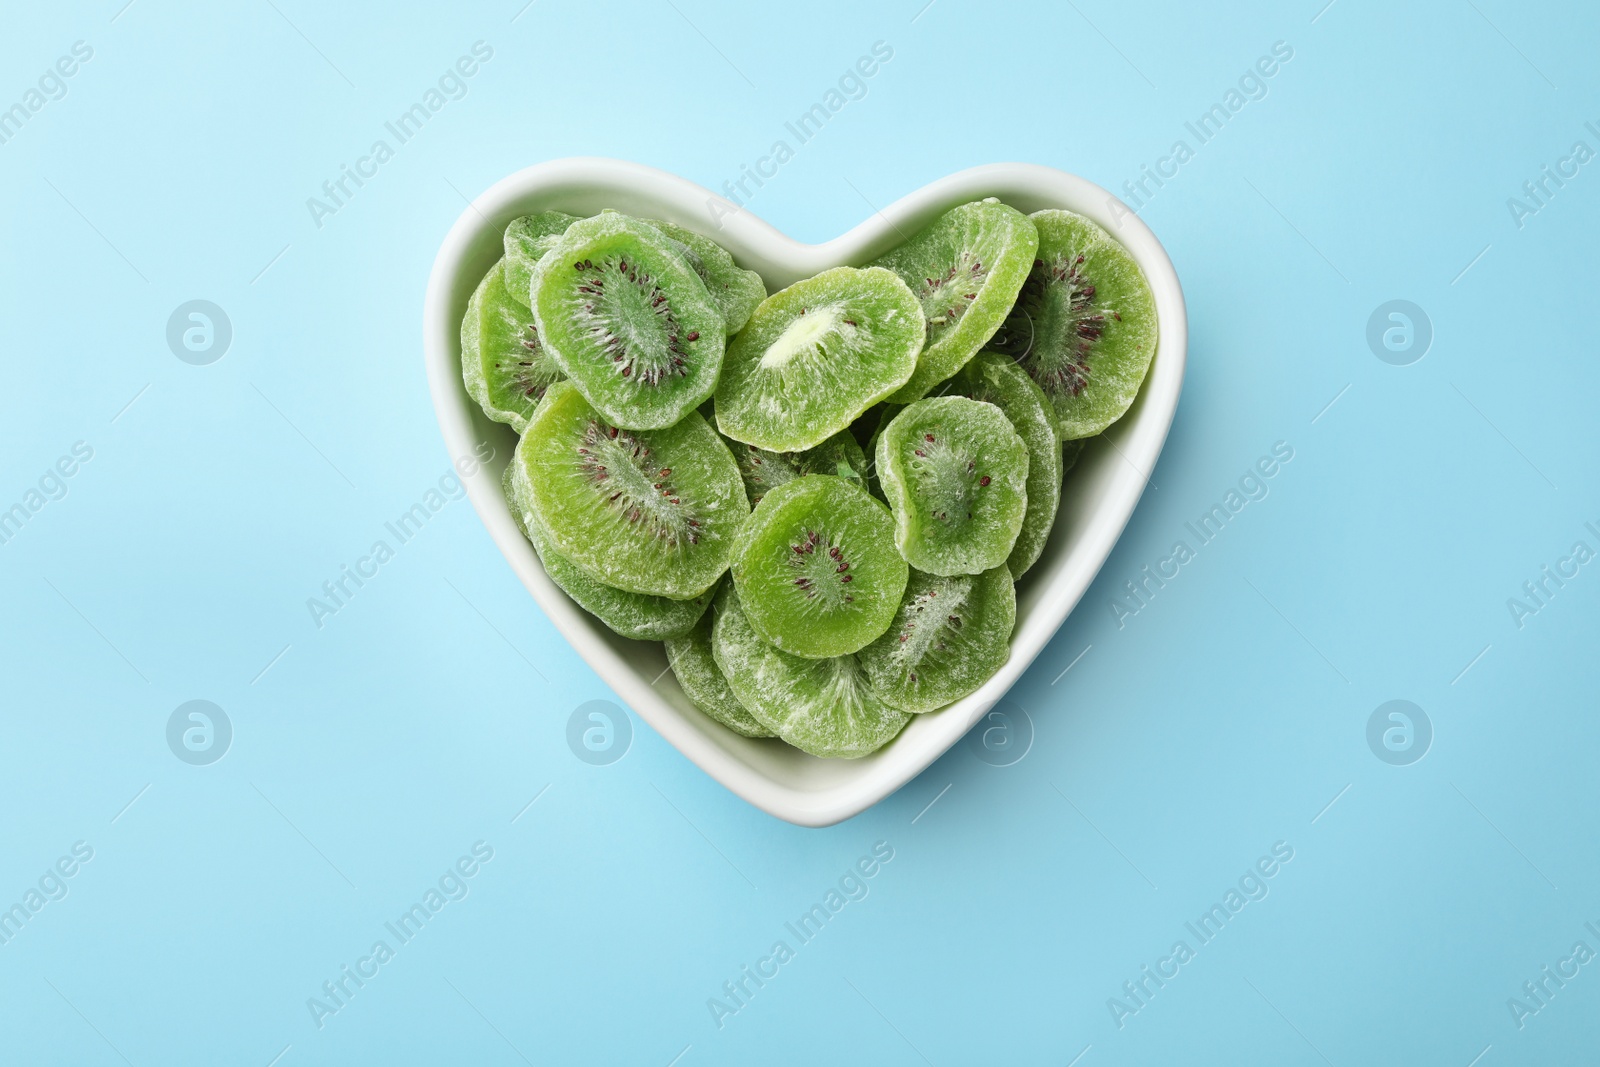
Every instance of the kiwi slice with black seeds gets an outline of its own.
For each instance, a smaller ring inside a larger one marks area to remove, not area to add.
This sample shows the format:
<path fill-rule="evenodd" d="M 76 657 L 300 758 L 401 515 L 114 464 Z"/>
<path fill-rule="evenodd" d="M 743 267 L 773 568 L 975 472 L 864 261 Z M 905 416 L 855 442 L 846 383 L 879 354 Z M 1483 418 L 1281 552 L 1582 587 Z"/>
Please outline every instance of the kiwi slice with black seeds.
<path fill-rule="evenodd" d="M 631 430 L 662 429 L 673 425 L 711 396 L 722 368 L 725 337 L 724 317 L 701 279 L 666 235 L 653 225 L 612 211 L 571 224 L 551 251 L 538 261 L 532 276 L 532 310 L 541 343 L 590 404 L 612 425 Z"/>
<path fill-rule="evenodd" d="M 957 395 L 919 400 L 896 415 L 878 441 L 875 465 L 882 489 L 895 516 L 895 541 L 903 557 L 915 568 L 938 575 L 975 574 L 1007 561 L 1022 527 L 1027 507 L 1028 448 L 997 406 Z"/>
<path fill-rule="evenodd" d="M 516 500 L 515 464 L 509 464 L 502 477 L 502 488 L 516 525 L 533 545 L 548 576 L 570 598 L 620 636 L 636 640 L 663 641 L 681 637 L 690 631 L 705 614 L 712 598 L 711 591 L 689 600 L 678 600 L 629 592 L 599 582 L 554 549 L 541 529 L 534 513 Z"/>
<path fill-rule="evenodd" d="M 491 268 L 470 298 L 460 331 L 463 381 L 468 392 L 491 420 L 508 424 L 520 433 L 550 384 L 565 377 L 542 343 L 527 304 L 515 301 L 505 282 L 506 260 L 500 260 Z"/>
<path fill-rule="evenodd" d="M 787 652 L 810 658 L 826 658 L 856 651 L 885 631 L 898 605 L 907 579 L 907 565 L 895 548 L 893 519 L 887 508 L 857 485 L 834 476 L 816 475 L 786 482 L 767 493 L 740 530 L 730 566 L 747 617 L 762 636 Z"/>
<path fill-rule="evenodd" d="M 605 420 L 568 381 L 552 385 L 518 445 L 512 460 L 515 496 L 530 511 L 555 550 L 599 582 L 631 592 L 676 599 L 694 599 L 709 590 L 726 571 L 736 535 L 749 510 L 738 468 L 722 440 L 697 412 L 691 410 L 673 427 L 651 431 L 627 431 Z"/>
<path fill-rule="evenodd" d="M 1007 316 L 1028 274 L 1039 241 L 1032 224 L 1024 214 L 992 197 L 950 209 L 906 243 L 881 256 L 874 264 L 894 271 L 906 282 L 922 306 L 927 337 L 912 377 L 888 398 L 903 405 L 921 398 L 937 384 L 952 375 L 985 345 Z"/>
<path fill-rule="evenodd" d="M 857 655 L 870 684 L 884 701 L 907 712 L 920 713 L 938 709 L 975 691 L 1006 662 L 1015 621 L 1015 594 L 1010 570 L 1004 564 L 976 575 L 935 576 L 912 570 L 903 602 L 888 630 Z"/>
<path fill-rule="evenodd" d="M 1003 413 L 1026 445 L 1029 457 L 1026 485 L 1027 508 L 1017 540 L 1006 562 L 1014 578 L 1020 578 L 1040 557 L 1055 520 L 1060 499 L 1063 471 L 1063 451 L 1055 427 L 1054 413 L 1040 387 L 1012 360 L 998 353 L 982 352 L 941 388 L 942 392 L 994 404 Z"/>
<path fill-rule="evenodd" d="M 1065 210 L 1044 210 L 1029 216 L 1039 235 L 1037 259 L 993 348 L 1016 360 L 1040 386 L 1055 410 L 1058 432 L 1064 441 L 1094 436 L 1122 416 L 1133 403 L 1157 348 L 1157 317 L 1153 292 L 1133 256 L 1102 228 L 1087 218 Z"/>

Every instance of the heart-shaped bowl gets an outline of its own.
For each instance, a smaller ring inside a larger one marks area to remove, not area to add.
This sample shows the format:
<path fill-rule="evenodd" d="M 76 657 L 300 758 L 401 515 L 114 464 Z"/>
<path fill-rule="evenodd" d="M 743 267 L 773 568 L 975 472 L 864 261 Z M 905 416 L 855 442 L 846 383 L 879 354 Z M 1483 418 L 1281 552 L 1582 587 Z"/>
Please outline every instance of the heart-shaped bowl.
<path fill-rule="evenodd" d="M 424 300 L 424 352 L 431 394 L 450 456 L 465 457 L 482 441 L 494 445 L 494 458 L 464 480 L 474 507 L 516 574 L 571 646 L 644 721 L 729 790 L 772 815 L 797 824 L 822 827 L 853 816 L 893 792 L 935 761 L 983 717 L 1026 670 L 1072 611 L 1104 562 L 1136 506 L 1161 451 L 1180 395 L 1186 360 L 1186 312 L 1179 280 L 1162 246 L 1144 223 L 1102 187 L 1060 170 L 1025 163 L 978 166 L 940 179 L 882 209 L 842 236 L 820 245 L 799 244 L 732 202 L 682 178 L 639 164 L 600 158 L 570 158 L 532 166 L 501 180 L 477 198 L 453 225 L 437 254 Z M 859 265 L 896 246 L 950 207 L 992 195 L 1026 213 L 1061 207 L 1091 218 L 1119 239 L 1139 263 L 1154 292 L 1159 324 L 1158 350 L 1137 401 L 1123 418 L 1087 446 L 1066 479 L 1058 518 L 1043 556 L 1018 584 L 1016 626 L 1007 663 L 976 692 L 937 712 L 915 716 L 899 736 L 878 752 L 855 761 L 814 758 L 775 739 L 747 740 L 696 710 L 668 669 L 663 645 L 620 638 L 577 606 L 547 577 L 529 542 L 518 532 L 500 487 L 500 474 L 517 440 L 511 428 L 488 420 L 465 392 L 460 366 L 459 328 L 470 294 L 501 253 L 503 229 L 517 216 L 551 208 L 584 217 L 605 208 L 670 221 L 710 236 L 729 250 L 741 266 L 761 273 L 770 293 L 836 265 Z"/>

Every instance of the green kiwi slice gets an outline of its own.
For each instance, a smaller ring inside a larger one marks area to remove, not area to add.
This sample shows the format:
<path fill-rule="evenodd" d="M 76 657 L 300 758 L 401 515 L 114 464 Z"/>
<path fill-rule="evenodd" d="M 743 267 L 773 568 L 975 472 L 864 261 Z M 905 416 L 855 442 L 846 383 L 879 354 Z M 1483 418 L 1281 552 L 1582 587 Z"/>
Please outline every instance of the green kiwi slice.
<path fill-rule="evenodd" d="M 738 268 L 730 253 L 716 242 L 693 231 L 661 220 L 645 220 L 658 229 L 671 241 L 688 264 L 701 279 L 725 319 L 725 334 L 731 338 L 745 325 L 753 311 L 768 295 L 759 273 Z"/>
<path fill-rule="evenodd" d="M 1005 415 L 1028 448 L 1029 462 L 1026 484 L 1027 508 L 1018 538 L 1007 561 L 1013 578 L 1019 578 L 1037 561 L 1051 532 L 1060 500 L 1063 471 L 1063 450 L 1055 428 L 1054 412 L 1039 386 L 1010 358 L 991 352 L 980 353 L 947 383 L 948 393 L 994 404 Z"/>
<path fill-rule="evenodd" d="M 894 738 L 912 716 L 888 705 L 873 691 L 855 654 L 825 659 L 806 659 L 786 652 L 765 641 L 749 622 L 733 583 L 726 583 L 714 605 L 713 654 L 734 695 L 757 720 L 788 743 L 814 756 L 833 758 L 858 758 L 872 753 Z"/>
<path fill-rule="evenodd" d="M 754 718 L 735 696 L 714 657 L 712 649 L 713 613 L 707 612 L 686 634 L 667 639 L 665 645 L 669 662 L 681 688 L 694 704 L 709 717 L 743 736 L 753 738 L 772 737 L 773 733 Z"/>
<path fill-rule="evenodd" d="M 553 384 L 525 431 L 513 456 L 515 497 L 530 511 L 553 549 L 597 581 L 630 592 L 682 600 L 693 599 L 711 588 L 726 570 L 735 535 L 749 510 L 738 468 L 721 439 L 697 412 L 691 410 L 673 427 L 651 431 L 625 430 L 604 419 L 569 381 Z"/>
<path fill-rule="evenodd" d="M 515 301 L 505 283 L 505 260 L 500 260 L 489 270 L 470 298 L 460 331 L 463 380 L 468 393 L 492 420 L 510 425 L 520 433 L 525 429 L 529 418 L 549 385 L 564 376 L 540 340 L 528 307 Z"/>
<path fill-rule="evenodd" d="M 996 405 L 955 395 L 918 401 L 899 412 L 881 436 L 876 449 L 876 470 L 895 520 L 895 542 L 906 561 L 919 570 L 938 575 L 975 574 L 1004 563 L 1014 548 L 1027 510 L 1028 447 Z"/>
<path fill-rule="evenodd" d="M 739 466 L 752 508 L 758 505 L 766 493 L 777 486 L 811 474 L 833 475 L 864 486 L 868 475 L 868 463 L 864 452 L 849 431 L 841 431 L 810 450 L 794 453 L 776 453 L 738 442 L 729 444 Z"/>
<path fill-rule="evenodd" d="M 1058 431 L 1064 441 L 1094 436 L 1122 416 L 1134 401 L 1157 347 L 1158 326 L 1153 292 L 1138 265 L 1125 248 L 1094 222 L 1066 210 L 1043 210 L 1030 216 L 1040 236 L 1037 257 L 994 349 L 1014 358 L 1040 385 L 1056 412 Z"/>
<path fill-rule="evenodd" d="M 538 261 L 531 278 L 532 310 L 541 342 L 588 402 L 614 426 L 636 430 L 671 427 L 713 393 L 722 366 L 725 337 L 723 316 L 703 283 L 669 239 L 653 225 L 612 211 L 571 224 L 551 251 Z"/>
<path fill-rule="evenodd" d="M 740 530 L 729 567 L 750 623 L 768 642 L 793 655 L 821 659 L 852 653 L 879 636 L 889 625 L 900 602 L 909 570 L 894 545 L 895 522 L 887 508 L 856 485 L 835 476 L 816 475 L 787 482 L 768 491 Z"/>
<path fill-rule="evenodd" d="M 887 269 L 838 267 L 792 285 L 763 301 L 730 344 L 714 399 L 718 426 L 727 437 L 774 452 L 794 452 L 809 449 L 850 426 L 863 412 L 900 386 L 913 371 L 922 341 L 921 309 L 907 285 Z"/>
<path fill-rule="evenodd" d="M 680 637 L 693 628 L 707 611 L 712 595 L 710 591 L 690 600 L 677 600 L 628 592 L 597 581 L 552 548 L 533 513 L 516 500 L 515 464 L 508 464 L 502 478 L 502 487 L 516 525 L 532 543 L 548 576 L 575 602 L 620 636 L 636 640 L 662 641 Z"/>
<path fill-rule="evenodd" d="M 508 225 L 503 236 L 505 271 L 505 283 L 511 296 L 524 307 L 530 306 L 532 272 L 538 261 L 558 243 L 561 236 L 578 217 L 555 211 L 547 211 L 517 218 Z"/>
<path fill-rule="evenodd" d="M 513 461 L 507 464 L 502 473 L 501 482 L 502 493 L 514 522 L 520 533 L 531 542 L 533 540 L 529 527 L 530 512 L 517 497 L 515 473 L 516 465 Z"/>
<path fill-rule="evenodd" d="M 1015 597 L 1012 575 L 1004 564 L 976 575 L 936 576 L 913 570 L 901 605 L 889 630 L 857 655 L 870 684 L 885 702 L 906 712 L 921 713 L 938 709 L 975 691 L 1006 662 L 1015 621 Z"/>
<path fill-rule="evenodd" d="M 905 405 L 926 395 L 933 386 L 951 376 L 987 343 L 1009 312 L 1028 274 L 1039 240 L 1027 216 L 992 197 L 951 209 L 906 243 L 880 257 L 874 264 L 894 271 L 911 287 L 923 310 L 927 338 L 913 374 L 889 399 Z"/>

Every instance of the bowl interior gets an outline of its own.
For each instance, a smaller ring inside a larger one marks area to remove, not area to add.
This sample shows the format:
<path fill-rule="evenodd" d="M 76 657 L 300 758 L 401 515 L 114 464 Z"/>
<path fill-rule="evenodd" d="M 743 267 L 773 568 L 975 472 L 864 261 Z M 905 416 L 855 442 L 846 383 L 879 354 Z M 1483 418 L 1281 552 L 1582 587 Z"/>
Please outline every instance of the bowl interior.
<path fill-rule="evenodd" d="M 486 440 L 494 446 L 494 460 L 467 482 L 474 506 L 520 578 L 561 632 L 632 709 L 694 761 L 738 795 L 777 816 L 806 825 L 823 825 L 851 816 L 892 792 L 940 756 L 1006 692 L 1064 621 L 1104 561 L 1149 479 L 1175 410 L 1185 360 L 1186 332 L 1182 295 L 1170 262 L 1150 231 L 1102 188 L 1057 170 L 1021 164 L 983 166 L 942 179 L 881 210 L 844 235 L 821 245 L 802 245 L 698 185 L 650 168 L 611 160 L 562 160 L 521 171 L 488 190 L 462 215 L 442 246 L 429 284 L 424 329 L 430 388 L 452 458 Z M 521 214 L 553 209 L 586 216 L 604 208 L 664 219 L 701 232 L 726 246 L 740 265 L 761 273 L 770 293 L 834 265 L 859 265 L 899 243 L 953 205 L 992 195 L 1025 212 L 1056 206 L 1092 217 L 1122 241 L 1139 261 L 1156 295 L 1160 337 L 1150 374 L 1130 413 L 1086 447 L 1065 481 L 1058 519 L 1042 557 L 1017 585 L 1017 623 L 1009 662 L 977 692 L 938 712 L 917 716 L 892 743 L 859 761 L 817 759 L 776 740 L 747 740 L 720 726 L 693 706 L 670 674 L 662 645 L 621 639 L 566 598 L 546 577 L 531 546 L 516 529 L 499 488 L 500 474 L 517 441 L 511 428 L 488 420 L 466 394 L 459 371 L 459 323 L 473 288 L 501 254 L 504 226 Z"/>

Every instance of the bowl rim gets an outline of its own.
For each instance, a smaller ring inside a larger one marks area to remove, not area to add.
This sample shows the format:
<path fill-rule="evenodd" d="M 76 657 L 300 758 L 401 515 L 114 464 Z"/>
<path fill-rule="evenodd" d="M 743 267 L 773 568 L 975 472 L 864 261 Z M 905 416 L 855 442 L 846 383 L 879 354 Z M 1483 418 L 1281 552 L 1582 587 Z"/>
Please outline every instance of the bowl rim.
<path fill-rule="evenodd" d="M 671 703 L 625 657 L 619 644 L 551 582 L 505 506 L 498 479 L 485 464 L 463 475 L 469 497 L 494 542 L 558 631 L 623 702 L 684 755 L 735 795 L 776 817 L 803 826 L 826 826 L 850 818 L 890 795 L 937 761 L 1011 689 L 1075 608 L 1108 557 L 1144 491 L 1174 419 L 1186 368 L 1188 323 L 1181 285 L 1166 250 L 1141 218 L 1107 190 L 1078 176 L 1034 163 L 996 163 L 965 169 L 929 183 L 873 213 L 847 232 L 815 246 L 793 240 L 735 202 L 671 173 L 624 160 L 576 156 L 533 165 L 497 181 L 467 206 L 444 237 L 430 272 L 423 307 L 423 354 L 435 413 L 452 459 L 468 456 L 475 446 L 474 424 L 483 418 L 463 386 L 459 362 L 459 329 L 464 277 L 468 294 L 488 265 L 478 248 L 491 230 L 498 237 L 509 220 L 585 189 L 643 194 L 665 208 L 660 215 L 727 244 L 742 264 L 784 285 L 840 263 L 864 261 L 904 240 L 905 229 L 955 204 L 992 195 L 1057 206 L 1087 216 L 1116 237 L 1137 261 L 1156 296 L 1158 348 L 1133 408 L 1106 433 L 1127 470 L 1108 479 L 1088 523 L 1069 544 L 1031 614 L 1049 606 L 1036 625 L 1019 616 L 1009 660 L 980 690 L 942 710 L 917 718 L 937 725 L 918 731 L 915 746 L 903 746 L 911 727 L 878 753 L 849 763 L 853 771 L 818 789 L 803 789 L 763 771 L 740 754 L 741 746 L 771 744 L 739 737 Z"/>

